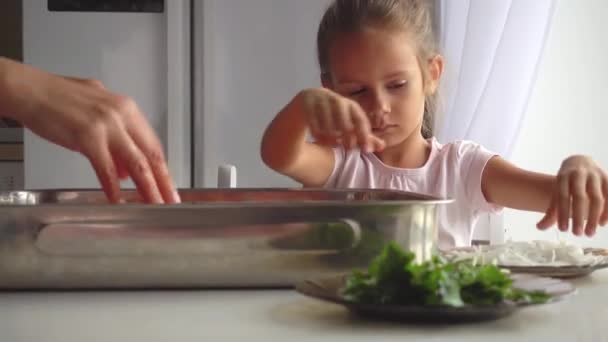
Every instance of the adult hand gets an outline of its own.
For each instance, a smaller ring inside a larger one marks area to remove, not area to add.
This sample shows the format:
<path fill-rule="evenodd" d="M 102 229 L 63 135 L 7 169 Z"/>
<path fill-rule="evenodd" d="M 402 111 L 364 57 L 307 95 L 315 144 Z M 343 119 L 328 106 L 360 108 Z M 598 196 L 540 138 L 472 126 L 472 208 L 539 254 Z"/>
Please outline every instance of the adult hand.
<path fill-rule="evenodd" d="M 142 199 L 150 203 L 175 203 L 180 201 L 170 176 L 163 152 L 161 143 L 135 102 L 131 98 L 109 92 L 100 81 L 70 78 L 50 74 L 27 65 L 0 58 L 0 115 L 9 117 L 20 122 L 27 128 L 43 138 L 71 150 L 79 152 L 88 158 L 94 169 L 104 191 L 111 202 L 120 202 L 120 180 L 129 177 L 133 180 Z"/>

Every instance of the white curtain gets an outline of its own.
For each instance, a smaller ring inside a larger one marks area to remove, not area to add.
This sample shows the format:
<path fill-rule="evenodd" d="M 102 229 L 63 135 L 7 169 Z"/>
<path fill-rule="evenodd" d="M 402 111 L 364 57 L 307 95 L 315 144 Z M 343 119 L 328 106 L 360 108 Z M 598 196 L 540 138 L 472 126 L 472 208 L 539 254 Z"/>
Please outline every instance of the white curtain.
<path fill-rule="evenodd" d="M 435 120 L 435 132 L 440 142 L 447 142 L 459 139 L 472 140 L 507 158 L 516 139 L 536 77 L 538 68 L 549 30 L 556 0 L 436 0 L 437 21 L 440 45 L 446 60 L 446 66 L 441 89 L 442 110 Z"/>
<path fill-rule="evenodd" d="M 445 71 L 440 91 L 441 109 L 435 119 L 435 132 L 439 141 L 443 143 L 461 139 L 472 140 L 508 159 L 518 134 L 535 81 L 539 65 L 550 28 L 556 0 L 435 0 L 436 12 L 436 21 L 441 49 L 446 61 Z M 478 223 L 474 239 L 488 240 L 492 243 L 498 243 L 504 240 L 504 229 L 501 215 L 486 215 Z"/>

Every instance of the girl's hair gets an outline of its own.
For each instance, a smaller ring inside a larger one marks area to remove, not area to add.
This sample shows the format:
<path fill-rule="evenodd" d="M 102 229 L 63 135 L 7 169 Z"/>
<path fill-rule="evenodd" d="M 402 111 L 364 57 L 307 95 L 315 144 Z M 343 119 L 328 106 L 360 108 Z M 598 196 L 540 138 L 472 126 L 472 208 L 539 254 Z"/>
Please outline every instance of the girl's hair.
<path fill-rule="evenodd" d="M 429 78 L 428 60 L 439 53 L 433 27 L 432 0 L 334 0 L 325 13 L 318 28 L 317 39 L 318 60 L 323 77 L 330 75 L 329 60 L 329 51 L 331 45 L 338 34 L 345 33 L 359 32 L 369 27 L 376 27 L 403 31 L 408 33 L 415 44 L 419 64 L 421 68 L 424 82 Z M 433 136 L 432 130 L 433 118 L 437 105 L 437 94 L 426 95 L 422 129 L 422 134 L 426 139 Z"/>

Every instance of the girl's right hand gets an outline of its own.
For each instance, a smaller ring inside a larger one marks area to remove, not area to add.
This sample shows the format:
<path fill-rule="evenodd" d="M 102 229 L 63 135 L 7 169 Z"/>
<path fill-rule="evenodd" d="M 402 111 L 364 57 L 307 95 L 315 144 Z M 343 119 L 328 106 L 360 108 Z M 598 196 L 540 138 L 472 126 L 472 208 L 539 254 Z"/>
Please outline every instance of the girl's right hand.
<path fill-rule="evenodd" d="M 308 122 L 311 133 L 317 143 L 324 145 L 335 146 L 342 145 L 347 149 L 351 149 L 358 146 L 361 150 L 369 153 L 383 150 L 385 147 L 385 142 L 372 133 L 370 121 L 358 103 L 340 95 L 326 88 L 305 89 L 300 94 Z"/>

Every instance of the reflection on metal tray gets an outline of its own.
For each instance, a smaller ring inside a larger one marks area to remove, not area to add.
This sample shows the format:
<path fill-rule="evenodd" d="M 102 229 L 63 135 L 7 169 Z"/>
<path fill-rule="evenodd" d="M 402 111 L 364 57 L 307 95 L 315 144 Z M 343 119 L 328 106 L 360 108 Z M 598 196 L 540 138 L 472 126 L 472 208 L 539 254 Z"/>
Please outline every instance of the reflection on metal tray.
<path fill-rule="evenodd" d="M 233 287 L 290 286 L 307 278 L 341 273 L 356 267 L 365 267 L 387 241 L 393 240 L 416 253 L 419 260 L 428 260 L 436 247 L 438 207 L 451 201 L 411 193 L 377 190 L 255 189 L 202 189 L 182 190 L 180 194 L 184 203 L 177 205 L 151 205 L 138 203 L 136 191 L 124 192 L 126 204 L 108 205 L 101 191 L 73 191 L 69 190 L 0 192 L 0 288 L 9 289 L 140 288 Z"/>

